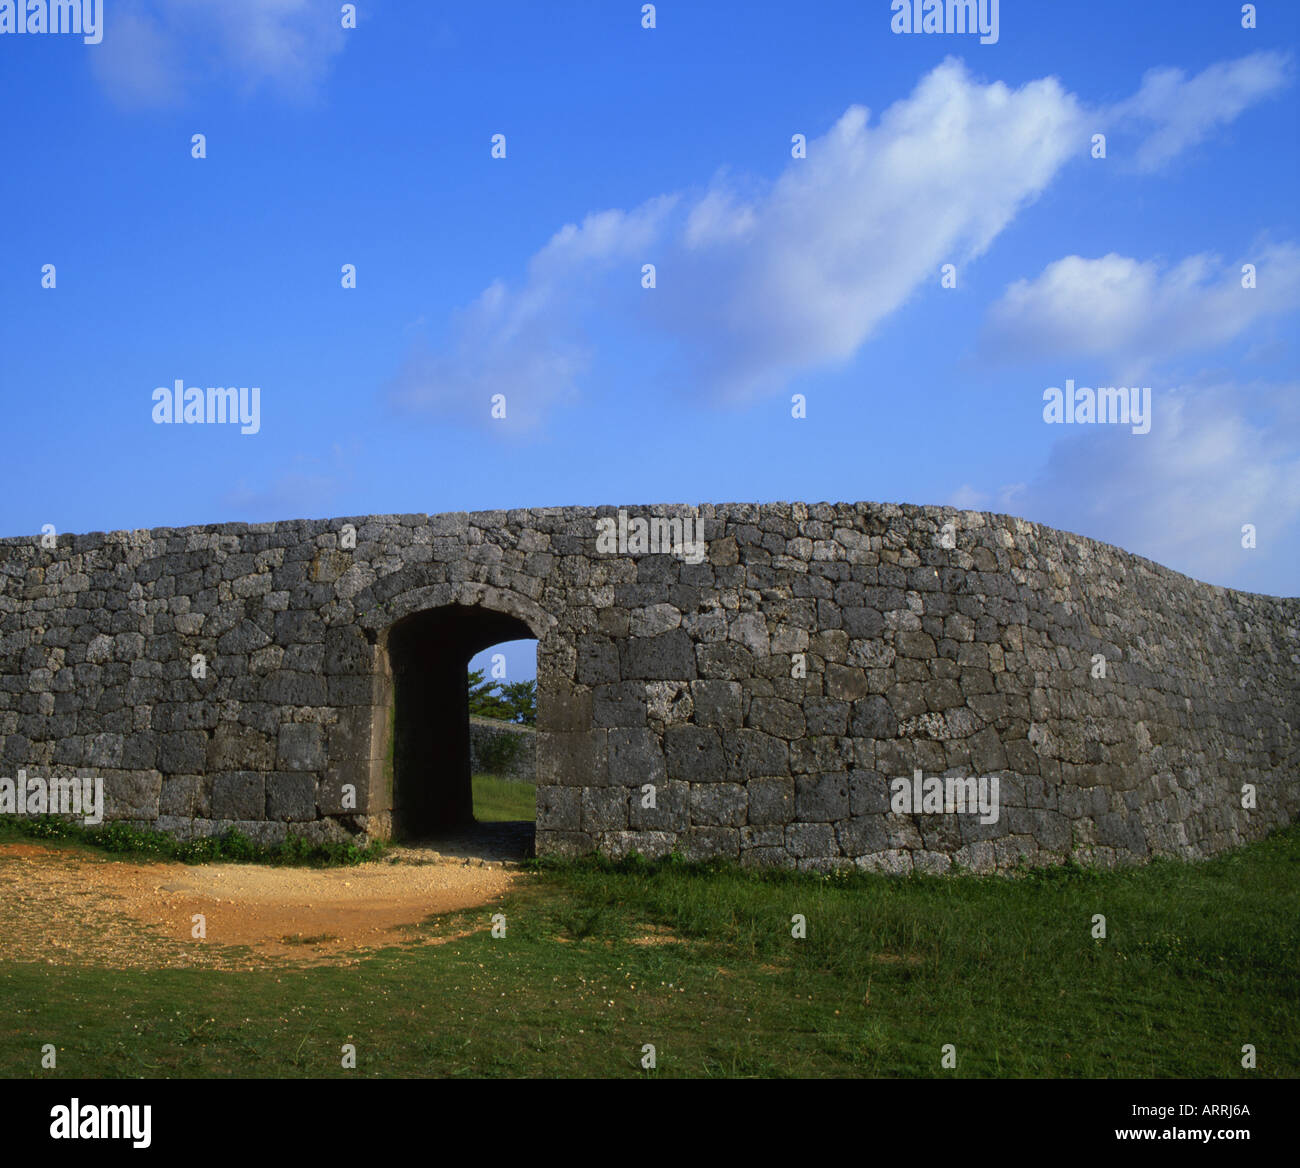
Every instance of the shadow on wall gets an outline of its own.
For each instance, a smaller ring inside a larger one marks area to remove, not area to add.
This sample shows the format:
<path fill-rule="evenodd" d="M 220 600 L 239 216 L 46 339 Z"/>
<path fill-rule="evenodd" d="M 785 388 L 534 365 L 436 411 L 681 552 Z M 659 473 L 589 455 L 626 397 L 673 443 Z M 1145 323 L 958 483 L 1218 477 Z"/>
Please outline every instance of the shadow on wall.
<path fill-rule="evenodd" d="M 395 623 L 389 631 L 387 645 L 393 684 L 392 725 L 393 837 L 412 840 L 473 824 L 470 727 L 466 687 L 467 666 L 473 656 L 498 642 L 531 638 L 535 635 L 522 620 L 478 606 L 471 607 L 453 604 L 416 613 Z"/>

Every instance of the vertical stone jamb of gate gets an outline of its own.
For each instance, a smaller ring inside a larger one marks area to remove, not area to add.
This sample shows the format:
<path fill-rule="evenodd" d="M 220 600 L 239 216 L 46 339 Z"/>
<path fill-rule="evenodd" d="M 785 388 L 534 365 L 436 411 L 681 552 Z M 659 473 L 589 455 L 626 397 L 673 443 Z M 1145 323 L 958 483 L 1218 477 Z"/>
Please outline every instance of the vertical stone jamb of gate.
<path fill-rule="evenodd" d="M 392 837 L 393 827 L 392 816 L 394 800 L 394 736 L 395 698 L 394 679 L 386 644 L 382 640 L 372 646 L 371 660 L 372 680 L 370 705 L 363 711 L 368 723 L 368 749 L 365 761 L 357 770 L 364 775 L 366 796 L 364 804 L 358 799 L 359 808 L 363 807 L 369 834 L 375 838 L 388 839 Z"/>
<path fill-rule="evenodd" d="M 607 779 L 607 731 L 593 727 L 591 690 L 571 685 L 545 688 L 541 680 L 543 673 L 539 667 L 537 763 L 537 807 L 536 854 L 579 855 L 593 851 L 596 843 L 593 833 L 583 830 L 583 804 L 590 790 L 605 787 Z"/>
<path fill-rule="evenodd" d="M 554 614 L 559 621 L 538 639 L 537 674 L 536 851 L 538 855 L 574 856 L 594 851 L 596 840 L 584 826 L 582 808 L 587 791 L 604 787 L 607 782 L 607 730 L 594 726 L 592 689 L 578 675 L 580 613 L 569 606 L 566 593 L 565 602 Z M 567 550 L 576 554 L 582 547 L 582 539 L 566 533 Z M 578 578 L 584 578 L 585 566 L 572 568 L 574 575 L 564 581 L 570 588 Z M 552 547 L 562 546 L 559 536 L 552 536 Z"/>
<path fill-rule="evenodd" d="M 376 716 L 376 707 L 391 690 L 391 678 L 384 669 L 386 656 L 360 625 L 350 622 L 327 629 L 325 639 L 325 667 L 336 718 L 329 728 L 326 765 L 319 793 L 319 817 L 341 818 L 379 838 L 387 838 L 389 824 L 385 816 L 392 803 L 384 799 L 382 768 L 386 719 Z"/>

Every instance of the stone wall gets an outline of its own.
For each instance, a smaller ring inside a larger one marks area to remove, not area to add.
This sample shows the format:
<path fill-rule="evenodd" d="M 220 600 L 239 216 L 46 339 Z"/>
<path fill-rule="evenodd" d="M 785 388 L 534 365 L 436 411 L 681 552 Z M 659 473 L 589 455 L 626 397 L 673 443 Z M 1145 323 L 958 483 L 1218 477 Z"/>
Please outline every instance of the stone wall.
<path fill-rule="evenodd" d="M 981 871 L 1072 856 L 1101 865 L 1139 861 L 1156 852 L 1197 858 L 1262 835 L 1295 817 L 1300 801 L 1300 602 L 1213 588 L 1106 545 L 1004 516 L 872 503 L 629 507 L 634 516 L 702 516 L 708 553 L 696 564 L 673 555 L 602 554 L 595 522 L 615 509 L 568 508 L 199 527 L 0 541 L 0 774 L 102 776 L 109 816 L 185 835 L 236 826 L 262 840 L 389 833 L 394 813 L 394 686 L 388 634 L 419 613 L 467 625 L 457 653 L 500 631 L 496 618 L 538 636 L 538 851 L 722 855 L 750 864 L 941 871 L 956 862 Z M 921 774 L 999 777 L 1001 812 L 995 824 L 969 814 L 901 814 L 891 810 L 889 780 Z"/>
<path fill-rule="evenodd" d="M 531 726 L 506 722 L 500 719 L 470 716 L 471 769 L 474 774 L 490 773 L 499 778 L 531 784 L 536 782 L 536 732 Z M 503 739 L 509 744 L 503 753 L 500 745 Z"/>

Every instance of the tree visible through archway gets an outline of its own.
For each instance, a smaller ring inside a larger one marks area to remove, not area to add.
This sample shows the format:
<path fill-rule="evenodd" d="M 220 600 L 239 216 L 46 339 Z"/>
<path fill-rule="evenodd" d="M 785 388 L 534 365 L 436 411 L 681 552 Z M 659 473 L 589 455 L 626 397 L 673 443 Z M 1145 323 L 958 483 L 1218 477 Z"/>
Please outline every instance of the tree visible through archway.
<path fill-rule="evenodd" d="M 396 837 L 413 841 L 469 827 L 474 824 L 466 679 L 468 664 L 475 654 L 500 642 L 533 638 L 536 634 L 520 619 L 477 606 L 449 605 L 412 614 L 395 624 L 389 632 L 388 651 L 393 683 L 393 830 Z"/>

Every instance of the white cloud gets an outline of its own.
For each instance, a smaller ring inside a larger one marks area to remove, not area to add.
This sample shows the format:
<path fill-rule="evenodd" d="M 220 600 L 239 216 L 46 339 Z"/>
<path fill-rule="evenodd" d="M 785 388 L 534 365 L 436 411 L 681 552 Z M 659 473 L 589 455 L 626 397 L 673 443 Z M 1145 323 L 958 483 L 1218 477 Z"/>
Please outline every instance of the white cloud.
<path fill-rule="evenodd" d="M 105 89 L 124 106 L 152 106 L 176 103 L 208 85 L 235 85 L 247 95 L 264 87 L 299 101 L 311 95 L 345 42 L 339 5 L 328 0 L 114 0 L 106 17 L 104 38 L 92 57 L 92 67 Z"/>
<path fill-rule="evenodd" d="M 983 253 L 1020 208 L 1035 198 L 1076 150 L 1080 125 L 1079 106 L 1052 78 L 1018 88 L 975 82 L 960 63 L 949 60 L 925 76 L 912 95 L 889 108 L 873 128 L 866 108 L 852 106 L 826 135 L 809 142 L 807 159 L 793 161 L 767 192 L 744 199 L 722 179 L 697 200 L 680 235 L 666 244 L 655 317 L 684 346 L 694 374 L 724 396 L 740 399 L 775 389 L 793 374 L 846 360 L 926 280 L 937 280 L 941 264 L 966 262 Z"/>
<path fill-rule="evenodd" d="M 1036 279 L 1013 282 L 989 311 L 983 347 L 992 354 L 1020 359 L 1078 357 L 1105 358 L 1120 367 L 1114 371 L 1122 377 L 1141 376 L 1155 362 L 1183 352 L 1209 349 L 1240 337 L 1265 320 L 1300 306 L 1300 246 L 1285 243 L 1265 246 L 1238 262 L 1226 264 L 1209 254 L 1192 255 L 1171 267 L 1113 254 L 1094 259 L 1072 255 L 1049 264 Z M 1244 262 L 1256 265 L 1256 288 L 1242 287 Z"/>
<path fill-rule="evenodd" d="M 877 325 L 945 262 L 961 262 L 982 253 L 1022 206 L 1034 198 L 1077 148 L 1081 114 L 1075 101 L 1051 78 L 1016 88 L 974 81 L 959 62 L 948 60 L 924 78 L 911 96 L 890 107 L 873 129 L 866 108 L 851 106 L 826 135 L 809 142 L 807 160 L 792 160 L 781 177 L 764 189 L 746 194 L 721 175 L 703 193 L 652 199 L 630 213 L 609 210 L 563 229 L 533 258 L 522 288 L 495 283 L 454 323 L 452 344 L 437 356 L 413 354 L 397 377 L 393 396 L 399 404 L 442 411 L 458 399 L 478 403 L 493 391 L 523 393 L 538 409 L 570 396 L 593 355 L 578 322 L 583 310 L 621 302 L 612 280 L 602 293 L 593 292 L 596 281 L 618 266 L 618 286 L 635 288 L 642 262 L 657 265 L 657 289 L 620 303 L 634 316 L 639 311 L 673 342 L 695 380 L 722 396 L 743 397 L 768 390 L 793 373 L 849 358 Z"/>
<path fill-rule="evenodd" d="M 1027 485 L 1023 483 L 1006 484 L 993 491 L 982 491 L 968 483 L 962 483 L 945 501 L 946 505 L 962 510 L 976 510 L 1007 514 L 1018 514 L 1017 500 L 1022 497 Z"/>
<path fill-rule="evenodd" d="M 387 387 L 389 400 L 399 411 L 483 424 L 512 435 L 537 428 L 550 408 L 576 399 L 578 378 L 591 366 L 594 351 L 581 326 L 584 311 L 607 298 L 599 284 L 601 276 L 616 264 L 639 265 L 675 204 L 672 198 L 652 200 L 632 213 L 608 211 L 588 216 L 581 226 L 566 225 L 531 259 L 526 284 L 515 292 L 498 279 L 452 321 L 446 345 L 434 352 L 425 341 L 417 342 Z M 492 418 L 492 397 L 498 393 L 505 397 L 505 419 Z"/>
<path fill-rule="evenodd" d="M 1300 584 L 1300 384 L 1277 385 L 1219 385 L 1190 387 L 1154 395 L 1151 433 L 1135 437 L 1125 427 L 1081 426 L 1057 440 L 1041 473 L 1016 495 L 1016 513 L 1058 528 L 1102 539 L 1198 578 L 1223 585 L 1295 596 Z M 1258 545 L 1253 551 L 1241 548 L 1241 527 L 1249 522 L 1258 529 Z"/>
<path fill-rule="evenodd" d="M 1236 119 L 1248 107 L 1276 94 L 1291 83 L 1291 57 L 1287 54 L 1264 50 L 1233 61 L 1216 63 L 1189 79 L 1183 70 L 1166 67 L 1148 70 L 1137 93 L 1107 110 L 1104 121 L 1122 132 L 1144 126 L 1145 135 L 1132 156 L 1136 168 L 1146 171 L 1156 170 L 1178 154 L 1207 137 L 1211 131 Z"/>
<path fill-rule="evenodd" d="M 962 264 L 980 256 L 1023 208 L 1039 196 L 1071 159 L 1083 159 L 1096 117 L 1051 77 L 1016 87 L 974 79 L 962 63 L 950 58 L 921 79 L 912 94 L 887 108 L 874 125 L 866 108 L 853 105 L 772 183 L 744 182 L 719 174 L 702 190 L 650 200 L 631 212 L 606 211 L 564 228 L 535 256 L 519 286 L 496 282 L 454 322 L 450 343 L 435 353 L 416 348 L 394 380 L 389 397 L 401 406 L 446 417 L 449 411 L 486 417 L 485 401 L 494 391 L 526 400 L 525 423 L 534 423 L 553 402 L 571 400 L 597 355 L 588 328 L 591 318 L 656 328 L 679 367 L 675 380 L 723 400 L 742 401 L 780 389 L 796 376 L 848 361 L 888 317 L 947 263 Z M 1136 97 L 1109 111 L 1113 122 L 1164 119 L 1163 153 L 1192 142 L 1194 128 L 1227 121 L 1272 86 L 1258 80 L 1273 58 L 1267 54 L 1209 70 L 1184 85 L 1198 115 L 1177 122 L 1165 103 L 1183 91 L 1152 79 Z M 643 262 L 657 265 L 655 291 L 633 294 Z M 1203 278 L 1193 260 L 1173 277 L 1193 287 Z M 1101 285 L 1124 274 L 1084 268 Z M 1281 294 L 1260 294 L 1256 308 Z"/>

